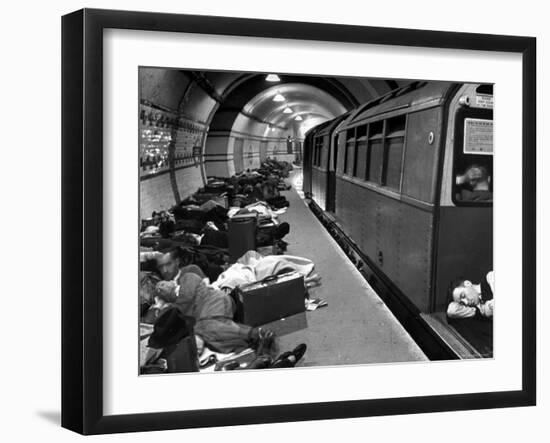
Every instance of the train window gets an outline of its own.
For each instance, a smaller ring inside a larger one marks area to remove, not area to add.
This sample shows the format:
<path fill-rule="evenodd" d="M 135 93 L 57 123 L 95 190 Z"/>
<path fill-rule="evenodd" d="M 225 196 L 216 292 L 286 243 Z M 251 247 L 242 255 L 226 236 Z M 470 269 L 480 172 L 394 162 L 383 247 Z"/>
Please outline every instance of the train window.
<path fill-rule="evenodd" d="M 339 140 L 340 136 L 339 132 L 338 134 L 337 132 L 333 138 L 333 143 L 332 148 L 330 151 L 329 166 L 329 170 L 333 172 L 337 170 L 337 163 L 338 153 L 340 144 Z"/>
<path fill-rule="evenodd" d="M 404 115 L 387 120 L 387 133 L 385 141 L 384 166 L 384 170 L 382 184 L 394 190 L 400 190 L 401 180 L 401 173 L 403 158 L 403 151 L 405 135 L 406 116 Z"/>
<path fill-rule="evenodd" d="M 361 179 L 366 179 L 367 155 L 367 126 L 365 125 L 357 128 L 356 153 L 356 158 L 354 176 L 355 176 Z"/>
<path fill-rule="evenodd" d="M 317 158 L 317 166 L 322 166 L 323 147 L 323 137 L 318 137 L 318 141 Z"/>
<path fill-rule="evenodd" d="M 453 172 L 453 200 L 456 205 L 467 206 L 491 206 L 493 197 L 493 109 L 469 108 L 462 108 L 457 113 L 455 127 L 455 146 Z"/>
<path fill-rule="evenodd" d="M 338 136 L 338 143 L 337 147 L 339 152 L 338 153 L 338 160 L 336 165 L 337 171 L 339 174 L 343 174 L 344 172 L 345 163 L 346 155 L 345 156 L 346 142 L 345 133 L 339 133 Z"/>
<path fill-rule="evenodd" d="M 324 135 L 322 138 L 322 153 L 320 161 L 322 166 L 325 170 L 328 166 L 328 155 L 330 150 L 329 147 L 330 139 L 329 135 Z"/>
<path fill-rule="evenodd" d="M 482 84 L 476 88 L 476 93 L 479 94 L 493 95 L 493 85 L 491 84 Z"/>
<path fill-rule="evenodd" d="M 321 162 L 322 141 L 322 137 L 316 137 L 314 141 L 314 155 L 313 162 L 314 166 L 320 166 Z"/>
<path fill-rule="evenodd" d="M 384 123 L 381 121 L 370 123 L 368 143 L 368 159 L 367 180 L 376 183 L 381 183 L 381 173 L 383 161 L 383 135 Z"/>
<path fill-rule="evenodd" d="M 345 168 L 344 173 L 352 176 L 354 166 L 355 142 L 355 129 L 351 129 L 347 131 L 346 150 Z"/>

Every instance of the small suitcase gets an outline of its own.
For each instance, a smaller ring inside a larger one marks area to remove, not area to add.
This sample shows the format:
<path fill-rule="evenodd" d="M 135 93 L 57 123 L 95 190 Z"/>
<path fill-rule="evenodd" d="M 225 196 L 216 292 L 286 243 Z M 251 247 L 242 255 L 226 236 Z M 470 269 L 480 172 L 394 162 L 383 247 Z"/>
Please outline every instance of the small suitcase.
<path fill-rule="evenodd" d="M 170 373 L 195 372 L 199 372 L 198 354 L 195 337 L 193 334 L 184 338 L 175 345 L 164 348 L 164 352 L 167 364 L 167 372 Z"/>
<path fill-rule="evenodd" d="M 230 263 L 234 263 L 243 255 L 248 251 L 256 249 L 256 239 L 257 217 L 257 213 L 247 213 L 245 214 L 239 214 L 230 218 L 228 225 L 228 244 Z"/>
<path fill-rule="evenodd" d="M 248 284 L 237 288 L 236 293 L 238 309 L 237 315 L 242 323 L 252 326 L 258 326 L 296 314 L 301 313 L 305 311 L 305 298 L 306 294 L 303 276 L 294 271 L 276 276 L 271 276 L 266 278 L 261 281 Z"/>

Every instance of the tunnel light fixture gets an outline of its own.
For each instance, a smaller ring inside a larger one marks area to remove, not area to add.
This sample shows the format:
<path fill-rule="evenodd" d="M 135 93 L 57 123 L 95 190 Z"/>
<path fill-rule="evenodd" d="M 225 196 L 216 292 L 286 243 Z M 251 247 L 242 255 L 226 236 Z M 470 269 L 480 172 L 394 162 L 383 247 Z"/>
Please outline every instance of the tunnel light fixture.
<path fill-rule="evenodd" d="M 304 119 L 299 115 L 295 117 L 295 120 L 297 121 L 301 121 Z"/>
<path fill-rule="evenodd" d="M 275 74 L 270 74 L 266 76 L 266 81 L 271 82 L 279 82 L 280 80 L 279 76 Z"/>
<path fill-rule="evenodd" d="M 286 107 L 283 112 L 283 113 L 288 114 L 294 113 L 293 112 L 293 111 L 290 107 Z"/>
<path fill-rule="evenodd" d="M 286 100 L 285 99 L 284 96 L 279 93 L 278 93 L 274 96 L 273 101 L 277 102 L 281 102 Z"/>

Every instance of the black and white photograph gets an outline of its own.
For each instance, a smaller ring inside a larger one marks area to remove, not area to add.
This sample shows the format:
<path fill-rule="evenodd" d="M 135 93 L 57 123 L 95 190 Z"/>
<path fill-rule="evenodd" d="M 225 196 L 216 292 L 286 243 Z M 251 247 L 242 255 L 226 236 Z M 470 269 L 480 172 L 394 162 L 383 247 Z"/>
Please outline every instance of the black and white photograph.
<path fill-rule="evenodd" d="M 292 442 L 334 443 L 342 441 L 437 443 L 544 441 L 550 409 L 549 356 L 550 323 L 545 318 L 548 296 L 550 158 L 543 143 L 549 114 L 550 30 L 543 3 L 532 0 L 513 3 L 466 0 L 448 5 L 437 0 L 358 2 L 219 0 L 189 2 L 129 0 L 31 1 L 6 3 L 2 28 L 3 158 L 20 160 L 3 167 L 3 315 L 2 441 L 15 442 L 171 442 L 271 443 Z"/>
<path fill-rule="evenodd" d="M 495 275 L 493 269 L 493 182 L 493 131 L 494 85 L 490 83 L 289 74 L 282 72 L 235 72 L 139 66 L 139 146 L 135 146 L 139 173 L 139 367 L 140 375 L 174 373 L 261 370 L 493 358 L 493 319 L 495 315 Z"/>

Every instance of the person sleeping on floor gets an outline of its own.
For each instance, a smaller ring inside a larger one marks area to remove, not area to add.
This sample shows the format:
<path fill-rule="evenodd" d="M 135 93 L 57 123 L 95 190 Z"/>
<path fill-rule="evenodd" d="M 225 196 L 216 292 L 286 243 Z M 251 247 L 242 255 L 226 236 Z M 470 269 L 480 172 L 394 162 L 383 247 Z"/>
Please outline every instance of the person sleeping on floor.
<path fill-rule="evenodd" d="M 231 296 L 209 285 L 198 275 L 192 272 L 188 272 L 181 275 L 177 280 L 164 281 L 158 282 L 155 291 L 155 305 L 151 308 L 157 310 L 159 318 L 166 309 L 177 308 L 185 317 L 191 317 L 195 320 L 194 331 L 197 338 L 197 346 L 200 352 L 204 346 L 221 353 L 240 352 L 249 347 L 263 352 L 270 349 L 273 344 L 274 338 L 273 332 L 260 328 L 237 323 L 233 319 L 236 309 L 235 304 Z"/>
<path fill-rule="evenodd" d="M 484 280 L 477 284 L 472 283 L 471 281 L 464 278 L 459 278 L 450 283 L 449 290 L 449 302 L 447 310 L 447 317 L 451 319 L 459 319 L 470 318 L 478 316 L 485 318 L 492 319 L 494 312 L 494 271 L 489 271 Z"/>

